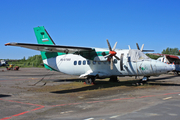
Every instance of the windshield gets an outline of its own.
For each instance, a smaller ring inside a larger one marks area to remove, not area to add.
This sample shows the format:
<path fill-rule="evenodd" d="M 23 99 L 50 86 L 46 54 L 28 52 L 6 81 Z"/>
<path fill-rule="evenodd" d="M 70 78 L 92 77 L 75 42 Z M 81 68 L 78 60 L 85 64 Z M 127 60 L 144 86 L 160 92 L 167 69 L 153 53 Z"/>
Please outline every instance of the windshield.
<path fill-rule="evenodd" d="M 133 49 L 129 50 L 129 54 L 131 58 L 131 61 L 139 61 L 151 59 L 149 57 L 144 54 L 144 53 L 139 50 L 133 50 L 135 49 L 131 50 Z"/>

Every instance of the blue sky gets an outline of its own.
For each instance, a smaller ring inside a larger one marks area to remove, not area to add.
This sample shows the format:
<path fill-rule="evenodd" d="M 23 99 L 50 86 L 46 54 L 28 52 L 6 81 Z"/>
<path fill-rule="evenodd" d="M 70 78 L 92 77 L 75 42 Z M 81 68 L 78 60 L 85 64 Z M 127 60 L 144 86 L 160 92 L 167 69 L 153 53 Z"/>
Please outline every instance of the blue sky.
<path fill-rule="evenodd" d="M 160 53 L 168 47 L 173 48 L 180 48 L 180 1 L 178 0 L 2 0 L 0 4 L 0 59 L 22 59 L 25 55 L 26 59 L 27 57 L 39 54 L 41 52 L 24 48 L 9 46 L 4 46 L 4 44 L 9 42 L 32 43 L 37 43 L 34 33 L 33 28 L 39 26 L 44 26 L 57 45 L 77 46 L 88 47 L 92 47 L 107 48 L 106 39 L 109 39 L 112 47 L 117 40 L 118 43 L 116 48 L 121 49 L 128 49 L 128 44 L 132 48 L 136 49 L 136 41 L 140 46 L 145 43 L 144 49 L 153 49 L 156 53 Z"/>

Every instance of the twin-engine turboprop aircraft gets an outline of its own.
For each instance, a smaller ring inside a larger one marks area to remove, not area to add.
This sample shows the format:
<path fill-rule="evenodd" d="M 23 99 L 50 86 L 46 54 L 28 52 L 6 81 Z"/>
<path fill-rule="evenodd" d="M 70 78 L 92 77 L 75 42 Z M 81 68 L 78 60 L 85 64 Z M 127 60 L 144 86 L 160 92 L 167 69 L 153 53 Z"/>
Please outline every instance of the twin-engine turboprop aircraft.
<path fill-rule="evenodd" d="M 134 49 L 129 48 L 125 50 L 121 49 L 115 49 L 117 41 L 112 49 L 107 39 L 108 49 L 96 48 L 84 47 L 64 46 L 56 45 L 48 33 L 43 26 L 34 28 L 34 31 L 37 38 L 38 44 L 20 43 L 8 43 L 4 45 L 9 46 L 18 46 L 36 50 L 41 51 L 41 54 L 45 68 L 48 69 L 62 72 L 68 74 L 74 75 L 78 75 L 81 77 L 86 77 L 86 83 L 89 84 L 94 83 L 96 78 L 108 78 L 117 80 L 117 76 L 121 77 L 124 76 L 144 76 L 143 80 L 147 80 L 150 76 L 154 76 L 162 74 L 172 70 L 173 68 L 166 64 L 156 60 L 151 59 L 143 53 L 143 45 L 141 49 Z"/>

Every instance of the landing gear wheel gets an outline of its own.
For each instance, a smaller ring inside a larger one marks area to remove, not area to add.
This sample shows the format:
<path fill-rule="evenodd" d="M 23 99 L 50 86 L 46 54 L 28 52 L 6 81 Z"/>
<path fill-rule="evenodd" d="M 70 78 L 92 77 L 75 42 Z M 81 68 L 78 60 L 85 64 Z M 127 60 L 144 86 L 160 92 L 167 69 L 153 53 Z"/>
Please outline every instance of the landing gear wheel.
<path fill-rule="evenodd" d="M 179 72 L 177 71 L 173 73 L 176 77 L 177 76 L 179 75 Z"/>
<path fill-rule="evenodd" d="M 140 81 L 141 83 L 145 83 L 149 80 L 150 76 L 144 76 Z"/>
<path fill-rule="evenodd" d="M 88 77 L 85 79 L 85 83 L 88 84 L 94 84 L 95 80 L 95 77 Z"/>
<path fill-rule="evenodd" d="M 114 77 L 110 77 L 109 81 L 112 82 L 119 82 L 117 76 L 112 76 Z"/>

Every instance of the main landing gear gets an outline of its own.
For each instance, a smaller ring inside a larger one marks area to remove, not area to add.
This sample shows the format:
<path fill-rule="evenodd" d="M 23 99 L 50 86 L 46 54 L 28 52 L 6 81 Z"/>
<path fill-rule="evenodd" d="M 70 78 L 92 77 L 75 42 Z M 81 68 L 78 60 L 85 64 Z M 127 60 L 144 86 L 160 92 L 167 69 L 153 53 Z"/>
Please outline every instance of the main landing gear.
<path fill-rule="evenodd" d="M 95 81 L 96 77 L 94 76 L 88 76 L 85 80 L 85 84 L 95 84 Z M 110 77 L 109 81 L 112 82 L 119 82 L 118 78 L 116 77 L 118 76 L 114 76 Z"/>
<path fill-rule="evenodd" d="M 95 77 L 91 76 L 92 77 L 88 77 L 85 79 L 85 83 L 88 84 L 94 84 L 95 80 Z"/>
<path fill-rule="evenodd" d="M 175 71 L 173 74 L 173 75 L 178 76 L 179 75 L 179 71 Z"/>
<path fill-rule="evenodd" d="M 117 76 L 112 76 L 114 77 L 110 77 L 109 81 L 112 82 L 119 82 Z"/>

